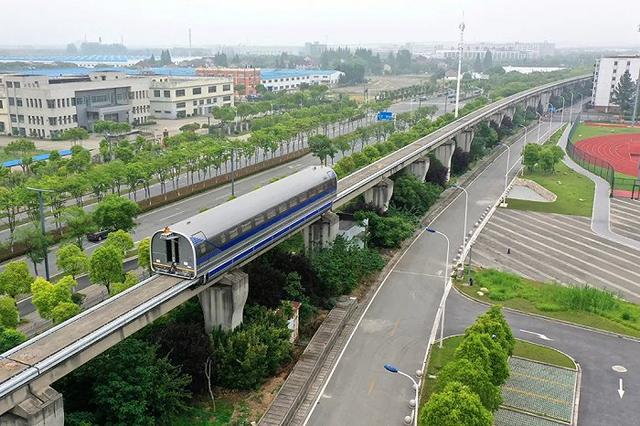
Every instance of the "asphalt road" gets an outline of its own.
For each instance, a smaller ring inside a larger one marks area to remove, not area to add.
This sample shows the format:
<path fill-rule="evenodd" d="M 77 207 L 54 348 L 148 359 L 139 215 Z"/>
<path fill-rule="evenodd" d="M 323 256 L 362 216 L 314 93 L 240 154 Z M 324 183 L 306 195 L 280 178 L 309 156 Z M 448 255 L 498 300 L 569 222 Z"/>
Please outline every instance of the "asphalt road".
<path fill-rule="evenodd" d="M 638 400 L 640 393 L 640 342 L 589 330 L 554 321 L 509 312 L 505 312 L 515 337 L 555 348 L 572 357 L 580 365 L 582 372 L 578 415 L 578 424 L 582 426 L 600 426 L 604 425 L 629 426 L 640 424 L 638 417 Z M 445 320 L 445 335 L 460 334 L 482 313 L 487 309 L 485 305 L 471 301 L 453 290 L 448 297 Z M 622 377 L 625 394 L 620 398 L 617 390 Z M 628 370 L 624 374 L 613 371 L 612 366 L 622 366 Z M 540 338 L 531 333 L 541 334 L 551 340 Z"/>
<path fill-rule="evenodd" d="M 445 238 L 437 234 L 423 233 L 415 240 L 384 281 L 357 325 L 307 420 L 308 425 L 386 425 L 401 424 L 402 420 L 410 412 L 407 403 L 414 393 L 407 378 L 385 372 L 382 365 L 389 363 L 410 374 L 421 367 L 444 287 L 444 272 L 446 245 Z M 507 166 L 507 155 L 502 154 L 467 187 L 469 197 L 467 229 L 471 230 L 483 211 L 498 200 L 504 190 L 504 177 Z M 458 196 L 430 226 L 448 235 L 451 244 L 447 259 L 451 260 L 462 242 L 465 204 L 465 196 Z M 517 162 L 524 143 L 524 136 L 511 146 L 510 167 Z M 542 133 L 547 132 L 550 125 L 543 123 Z M 534 139 L 530 130 L 530 142 Z"/>

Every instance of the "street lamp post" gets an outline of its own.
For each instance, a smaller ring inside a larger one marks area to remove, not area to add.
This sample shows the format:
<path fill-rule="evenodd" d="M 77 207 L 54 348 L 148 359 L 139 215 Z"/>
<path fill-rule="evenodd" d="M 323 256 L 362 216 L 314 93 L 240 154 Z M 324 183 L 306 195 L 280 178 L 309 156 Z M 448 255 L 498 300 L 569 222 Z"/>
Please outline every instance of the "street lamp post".
<path fill-rule="evenodd" d="M 49 190 L 30 187 L 26 187 L 26 189 L 37 192 L 38 196 L 39 206 L 39 211 L 41 231 L 46 242 L 46 237 L 45 220 L 44 211 L 43 192 L 54 192 L 53 190 Z M 45 266 L 45 277 L 47 281 L 50 279 L 49 265 L 48 260 L 48 247 L 45 242 L 44 264 Z"/>
<path fill-rule="evenodd" d="M 468 204 L 468 193 L 466 189 L 459 185 L 455 185 L 455 188 L 459 189 L 463 191 L 464 191 L 465 197 L 465 209 L 464 214 L 463 235 L 463 242 L 462 240 L 463 247 L 466 243 L 467 236 Z"/>
<path fill-rule="evenodd" d="M 449 276 L 448 269 L 449 260 L 450 242 L 448 237 L 443 233 L 432 228 L 425 228 L 428 232 L 440 235 L 446 239 L 447 245 L 447 249 L 445 255 L 445 260 L 444 283 L 444 290 L 446 293 L 449 280 Z M 443 335 L 445 316 L 446 300 L 443 296 L 442 305 L 440 333 L 440 337 L 439 348 L 442 348 L 443 342 Z"/>
<path fill-rule="evenodd" d="M 231 196 L 235 198 L 235 148 L 232 148 L 231 155 Z"/>
<path fill-rule="evenodd" d="M 561 117 L 560 124 L 562 125 L 564 121 L 563 122 L 564 115 L 565 101 L 566 101 L 564 97 L 562 96 L 559 97 L 562 99 L 562 104 Z"/>
<path fill-rule="evenodd" d="M 638 77 L 636 81 L 636 89 L 634 106 L 633 111 L 632 122 L 632 126 L 635 126 L 637 118 L 638 110 L 638 106 L 640 103 L 640 68 L 638 72 Z M 638 32 L 640 32 L 640 25 L 638 25 Z"/>
<path fill-rule="evenodd" d="M 550 113 L 549 130 L 548 130 L 550 134 L 552 128 L 553 112 L 552 110 Z M 553 104 L 549 103 L 548 102 L 548 106 L 550 106 L 555 109 L 555 106 Z"/>
<path fill-rule="evenodd" d="M 569 119 L 569 123 L 573 122 L 572 121 L 573 105 L 574 97 L 574 93 L 572 90 L 571 95 L 570 102 Z"/>
<path fill-rule="evenodd" d="M 409 375 L 399 370 L 394 366 L 390 364 L 385 364 L 384 367 L 387 371 L 395 374 L 399 374 L 409 379 L 412 383 L 415 393 L 415 399 L 412 401 L 410 401 L 410 406 L 412 406 L 412 412 L 411 417 L 409 422 L 405 421 L 406 424 L 413 422 L 414 425 L 417 425 L 417 421 L 419 398 L 419 386 L 415 379 Z M 418 370 L 419 375 L 423 374 Z"/>
<path fill-rule="evenodd" d="M 504 184 L 504 194 L 506 198 L 507 183 L 508 179 L 508 174 L 510 167 L 510 147 L 503 143 L 498 144 L 504 146 L 507 150 L 507 162 L 505 175 Z"/>

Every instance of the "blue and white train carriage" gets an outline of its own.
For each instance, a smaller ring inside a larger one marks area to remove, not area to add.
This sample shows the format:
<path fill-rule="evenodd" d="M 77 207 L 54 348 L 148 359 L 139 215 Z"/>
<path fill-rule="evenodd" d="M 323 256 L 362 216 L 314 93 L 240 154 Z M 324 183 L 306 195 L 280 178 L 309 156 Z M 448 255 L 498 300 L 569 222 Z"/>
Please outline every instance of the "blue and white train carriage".
<path fill-rule="evenodd" d="M 164 228 L 153 235 L 151 246 L 151 266 L 156 273 L 170 275 L 192 279 L 198 277 L 204 282 L 247 260 L 267 246 L 286 237 L 331 208 L 336 195 L 337 179 L 335 172 L 329 167 L 315 166 L 310 167 L 190 218 Z"/>

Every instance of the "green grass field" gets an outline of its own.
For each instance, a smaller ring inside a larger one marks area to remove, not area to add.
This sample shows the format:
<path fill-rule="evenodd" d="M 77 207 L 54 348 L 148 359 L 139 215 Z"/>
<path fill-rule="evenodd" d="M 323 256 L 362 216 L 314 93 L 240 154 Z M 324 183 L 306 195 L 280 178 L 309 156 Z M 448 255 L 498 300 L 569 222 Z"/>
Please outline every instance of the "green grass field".
<path fill-rule="evenodd" d="M 456 282 L 456 287 L 462 292 L 472 298 L 485 302 L 561 320 L 634 337 L 640 337 L 640 306 L 620 299 L 609 292 L 589 287 L 564 286 L 553 283 L 545 283 L 526 279 L 517 275 L 498 271 L 494 269 L 481 269 L 473 272 L 475 285 L 470 287 L 461 282 Z M 481 296 L 477 292 L 483 287 L 490 290 Z"/>
<path fill-rule="evenodd" d="M 640 128 L 609 127 L 601 126 L 591 126 L 581 123 L 576 128 L 570 141 L 573 143 L 594 137 L 621 134 L 635 134 L 640 133 Z"/>
<path fill-rule="evenodd" d="M 512 209 L 590 217 L 592 213 L 594 193 L 594 183 L 588 178 L 572 170 L 563 163 L 559 163 L 556 168 L 556 173 L 550 174 L 541 171 L 525 172 L 523 177 L 534 181 L 556 194 L 557 198 L 555 202 L 540 202 L 524 200 L 511 199 L 507 199 L 508 207 Z"/>

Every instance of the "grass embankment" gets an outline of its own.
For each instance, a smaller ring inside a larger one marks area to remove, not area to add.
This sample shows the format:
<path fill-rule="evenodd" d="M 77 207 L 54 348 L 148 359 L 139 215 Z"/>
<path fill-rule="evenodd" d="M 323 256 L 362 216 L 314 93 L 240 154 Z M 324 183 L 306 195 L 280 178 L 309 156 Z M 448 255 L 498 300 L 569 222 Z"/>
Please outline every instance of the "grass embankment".
<path fill-rule="evenodd" d="M 640 338 L 640 306 L 620 299 L 610 292 L 590 287 L 563 286 L 559 284 L 540 282 L 526 279 L 517 275 L 490 269 L 484 269 L 473 272 L 474 286 L 470 287 L 460 282 L 456 282 L 456 287 L 465 294 L 478 300 L 548 317 L 607 331 Z M 481 288 L 489 290 L 478 296 Z"/>
<path fill-rule="evenodd" d="M 590 217 L 592 213 L 594 193 L 594 183 L 588 178 L 572 170 L 563 163 L 558 163 L 555 173 L 547 173 L 542 171 L 526 172 L 523 177 L 536 182 L 557 195 L 557 199 L 553 202 L 540 202 L 507 198 L 508 208 L 520 210 L 581 216 Z"/>
<path fill-rule="evenodd" d="M 427 370 L 427 375 L 424 382 L 421 394 L 421 401 L 427 401 L 431 394 L 435 384 L 438 373 L 442 367 L 452 360 L 456 349 L 463 339 L 463 336 L 455 336 L 444 339 L 442 349 L 436 344 L 432 347 Z M 551 348 L 516 339 L 516 343 L 513 355 L 548 364 L 563 367 L 576 369 L 575 363 L 569 357 Z"/>

